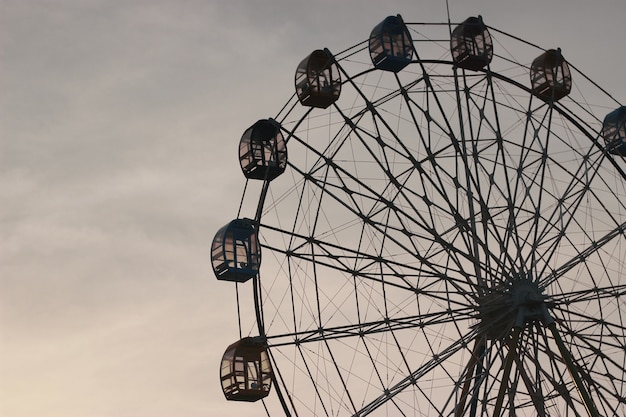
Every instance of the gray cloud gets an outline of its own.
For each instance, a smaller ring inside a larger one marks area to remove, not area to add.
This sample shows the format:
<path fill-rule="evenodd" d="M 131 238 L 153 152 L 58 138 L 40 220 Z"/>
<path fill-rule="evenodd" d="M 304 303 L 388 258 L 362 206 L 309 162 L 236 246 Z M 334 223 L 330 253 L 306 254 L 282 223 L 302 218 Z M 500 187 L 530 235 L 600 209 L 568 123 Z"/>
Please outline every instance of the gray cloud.
<path fill-rule="evenodd" d="M 217 369 L 224 347 L 237 337 L 234 288 L 213 279 L 207 251 L 216 229 L 235 217 L 244 182 L 236 160 L 236 144 L 244 129 L 260 118 L 273 116 L 291 95 L 295 65 L 313 49 L 326 46 L 337 51 L 366 38 L 372 26 L 388 15 L 400 12 L 410 21 L 444 20 L 446 10 L 442 1 L 336 2 L 331 0 L 250 2 L 240 1 L 131 1 L 124 4 L 102 0 L 4 1 L 0 6 L 0 231 L 2 238 L 0 258 L 0 414 L 10 416 L 188 416 L 262 414 L 257 405 L 226 404 L 219 389 Z M 477 1 L 476 8 L 466 2 L 450 2 L 457 19 L 481 12 L 489 23 L 548 47 L 558 43 L 581 68 L 624 101 L 622 45 L 611 26 L 623 23 L 625 11 L 620 1 L 606 1 L 606 10 L 594 4 L 559 1 L 539 14 L 545 2 Z M 600 23 L 591 29 L 589 21 Z"/>

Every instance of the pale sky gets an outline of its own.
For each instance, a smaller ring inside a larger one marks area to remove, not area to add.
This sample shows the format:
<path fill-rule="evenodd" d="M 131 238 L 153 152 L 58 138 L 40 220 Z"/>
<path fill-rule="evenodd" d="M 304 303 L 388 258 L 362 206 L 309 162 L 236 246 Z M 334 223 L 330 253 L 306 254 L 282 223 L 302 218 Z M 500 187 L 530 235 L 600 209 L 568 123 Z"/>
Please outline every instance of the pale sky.
<path fill-rule="evenodd" d="M 203 0 L 0 0 L 0 401 L 1 417 L 55 417 L 264 416 L 261 404 L 227 403 L 219 387 L 219 361 L 225 348 L 238 337 L 234 286 L 216 281 L 210 266 L 209 247 L 217 229 L 235 217 L 244 183 L 237 160 L 237 145 L 242 132 L 258 119 L 274 116 L 293 93 L 293 74 L 299 61 L 320 46 L 340 51 L 367 38 L 372 27 L 389 15 L 402 14 L 406 21 L 446 21 L 444 0 L 341 0 Z M 626 99 L 624 36 L 626 6 L 623 0 L 449 0 L 453 22 L 479 13 L 491 25 L 547 48 L 560 46 L 570 62 L 624 103 Z"/>

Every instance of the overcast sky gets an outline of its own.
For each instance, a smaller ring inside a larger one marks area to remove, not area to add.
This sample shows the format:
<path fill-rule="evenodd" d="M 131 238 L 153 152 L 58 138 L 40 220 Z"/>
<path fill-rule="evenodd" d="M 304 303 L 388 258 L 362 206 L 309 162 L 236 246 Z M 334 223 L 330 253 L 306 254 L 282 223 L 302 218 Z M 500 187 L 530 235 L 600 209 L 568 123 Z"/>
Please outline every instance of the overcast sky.
<path fill-rule="evenodd" d="M 388 15 L 401 13 L 407 21 L 446 21 L 445 1 L 293 0 L 0 0 L 0 416 L 7 417 L 263 416 L 261 404 L 227 404 L 219 388 L 218 367 L 224 348 L 238 338 L 234 287 L 215 280 L 210 266 L 209 249 L 215 230 L 235 217 L 244 183 L 236 157 L 238 140 L 245 129 L 258 119 L 275 115 L 291 95 L 295 65 L 316 47 L 341 50 L 367 38 L 372 27 Z M 624 103 L 626 99 L 624 40 L 625 0 L 449 0 L 453 22 L 480 13 L 487 23 L 547 48 L 560 46 L 568 60 Z"/>

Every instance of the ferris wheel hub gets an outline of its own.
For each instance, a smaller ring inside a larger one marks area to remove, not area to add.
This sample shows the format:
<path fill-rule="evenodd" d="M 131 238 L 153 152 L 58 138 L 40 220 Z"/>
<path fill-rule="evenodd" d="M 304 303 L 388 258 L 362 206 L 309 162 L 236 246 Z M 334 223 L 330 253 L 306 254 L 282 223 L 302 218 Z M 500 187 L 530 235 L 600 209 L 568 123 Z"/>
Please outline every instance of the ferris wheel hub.
<path fill-rule="evenodd" d="M 478 305 L 479 331 L 490 339 L 498 339 L 508 336 L 514 328 L 522 328 L 530 323 L 541 322 L 549 324 L 552 320 L 548 312 L 548 298 L 537 282 L 530 277 L 524 276 L 514 276 L 479 298 Z"/>

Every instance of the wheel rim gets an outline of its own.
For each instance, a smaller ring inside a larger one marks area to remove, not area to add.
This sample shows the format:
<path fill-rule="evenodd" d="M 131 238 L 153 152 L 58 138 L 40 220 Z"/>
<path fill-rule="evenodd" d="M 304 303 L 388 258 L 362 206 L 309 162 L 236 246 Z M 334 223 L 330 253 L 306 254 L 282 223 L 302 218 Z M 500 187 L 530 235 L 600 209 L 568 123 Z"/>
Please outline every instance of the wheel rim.
<path fill-rule="evenodd" d="M 625 415 L 626 339 L 624 294 L 626 203 L 624 161 L 606 153 L 599 135 L 603 114 L 595 115 L 574 96 L 552 104 L 533 98 L 525 84 L 525 67 L 508 59 L 502 70 L 466 71 L 454 67 L 436 40 L 421 51 L 420 39 L 433 39 L 427 30 L 442 31 L 441 27 L 410 25 L 419 58 L 399 75 L 373 70 L 360 43 L 337 57 L 344 81 L 341 100 L 326 110 L 300 108 L 293 99 L 277 117 L 289 146 L 290 159 L 286 174 L 263 188 L 260 202 L 253 186 L 247 189 L 243 204 L 260 206 L 259 231 L 265 257 L 256 298 L 259 329 L 266 336 L 288 412 L 298 415 L 393 415 L 492 416 L 514 409 L 518 416 Z"/>

